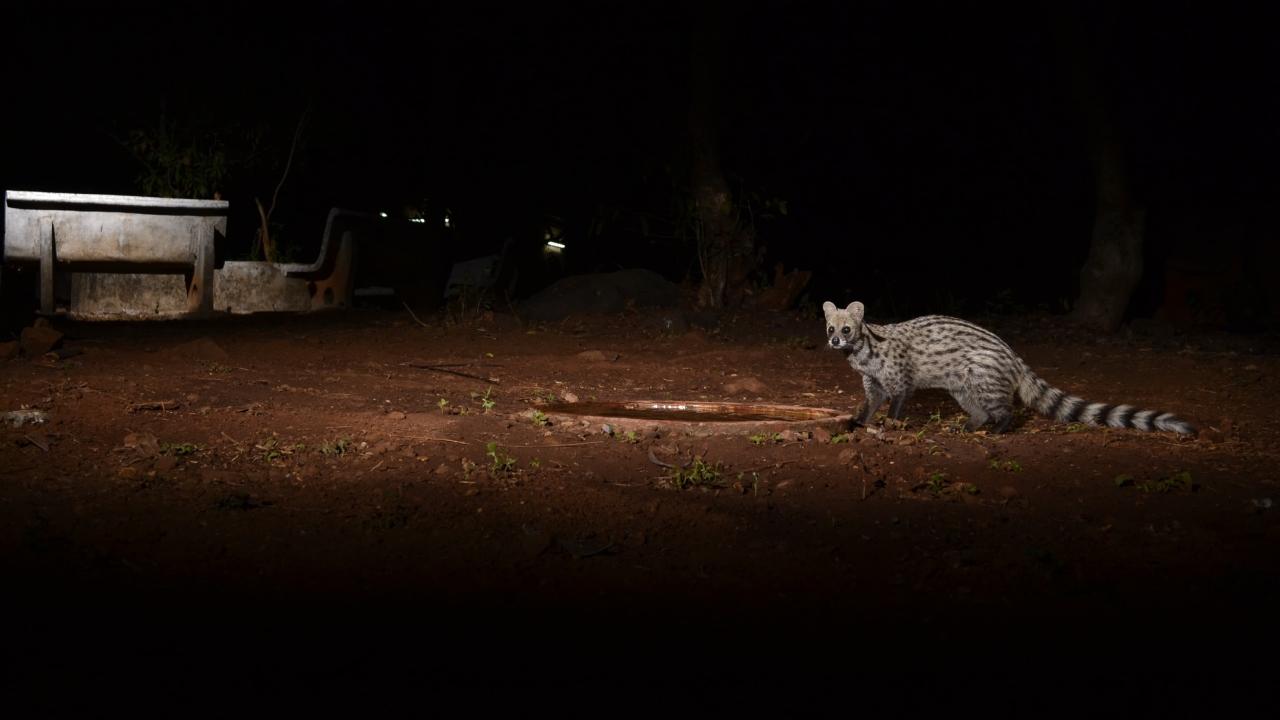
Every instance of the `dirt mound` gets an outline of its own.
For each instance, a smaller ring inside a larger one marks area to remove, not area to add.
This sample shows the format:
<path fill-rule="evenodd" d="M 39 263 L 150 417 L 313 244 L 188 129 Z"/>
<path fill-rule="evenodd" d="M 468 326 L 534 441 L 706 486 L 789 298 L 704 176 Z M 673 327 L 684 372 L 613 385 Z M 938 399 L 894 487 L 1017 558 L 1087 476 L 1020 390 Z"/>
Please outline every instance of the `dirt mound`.
<path fill-rule="evenodd" d="M 640 269 L 632 269 L 613 272 L 571 276 L 562 279 L 525 301 L 520 307 L 520 314 L 533 321 L 556 321 L 572 315 L 587 314 L 608 314 L 620 312 L 629 305 L 636 307 L 672 307 L 679 304 L 679 287 L 654 272 Z"/>

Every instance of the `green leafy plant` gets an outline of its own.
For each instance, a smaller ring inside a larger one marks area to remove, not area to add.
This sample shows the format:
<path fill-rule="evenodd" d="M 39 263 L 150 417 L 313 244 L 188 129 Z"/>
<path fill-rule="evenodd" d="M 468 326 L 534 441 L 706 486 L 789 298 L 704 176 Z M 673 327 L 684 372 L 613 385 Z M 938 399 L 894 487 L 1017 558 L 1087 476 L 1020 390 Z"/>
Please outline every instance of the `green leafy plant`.
<path fill-rule="evenodd" d="M 255 445 L 255 448 L 263 452 L 263 459 L 268 462 L 272 462 L 281 458 L 287 454 L 287 450 L 281 447 L 278 438 L 273 436 Z"/>
<path fill-rule="evenodd" d="M 191 198 L 213 198 L 219 194 L 230 172 L 232 162 L 228 157 L 228 148 L 224 132 L 215 131 L 202 131 L 182 126 L 162 113 L 157 124 L 151 127 L 132 129 L 123 143 L 143 168 L 136 181 L 142 193 L 153 196 Z M 261 136 L 250 136 L 250 140 L 255 146 Z"/>
<path fill-rule="evenodd" d="M 694 486 L 713 486 L 717 487 L 722 485 L 720 468 L 718 463 L 713 465 L 704 462 L 702 458 L 695 458 L 687 468 L 677 470 L 671 477 L 672 484 L 678 489 Z"/>
<path fill-rule="evenodd" d="M 322 444 L 320 448 L 321 453 L 328 456 L 339 456 L 344 454 L 350 449 L 351 441 L 349 438 L 341 438 L 332 442 Z"/>
<path fill-rule="evenodd" d="M 1195 491 L 1199 486 L 1194 481 L 1189 471 L 1179 471 L 1169 476 L 1152 481 L 1146 481 L 1137 485 L 1138 489 L 1144 492 L 1167 493 L 1177 491 Z"/>
<path fill-rule="evenodd" d="M 171 455 L 175 457 L 182 457 L 194 454 L 200 450 L 200 446 L 192 443 L 161 443 L 160 448 L 161 454 Z"/>
<path fill-rule="evenodd" d="M 948 483 L 946 473 L 938 472 L 933 472 L 926 483 L 926 487 L 935 495 L 940 494 L 946 487 Z"/>
<path fill-rule="evenodd" d="M 514 470 L 517 462 L 517 460 L 498 447 L 496 442 L 490 442 L 486 444 L 487 451 L 486 453 L 491 459 L 490 473 L 496 476 L 508 474 Z"/>
<path fill-rule="evenodd" d="M 549 426 L 551 422 L 548 416 L 539 410 L 534 409 L 531 414 L 531 419 L 534 425 L 539 426 Z"/>
<path fill-rule="evenodd" d="M 767 434 L 761 433 L 751 435 L 748 439 L 754 444 L 759 446 L 769 443 L 774 443 L 783 441 L 781 433 L 777 433 Z"/>
<path fill-rule="evenodd" d="M 991 460 L 989 464 L 991 469 L 1002 470 L 1008 472 L 1018 472 L 1022 471 L 1022 466 L 1015 460 L 1006 460 L 1002 461 L 998 460 Z"/>

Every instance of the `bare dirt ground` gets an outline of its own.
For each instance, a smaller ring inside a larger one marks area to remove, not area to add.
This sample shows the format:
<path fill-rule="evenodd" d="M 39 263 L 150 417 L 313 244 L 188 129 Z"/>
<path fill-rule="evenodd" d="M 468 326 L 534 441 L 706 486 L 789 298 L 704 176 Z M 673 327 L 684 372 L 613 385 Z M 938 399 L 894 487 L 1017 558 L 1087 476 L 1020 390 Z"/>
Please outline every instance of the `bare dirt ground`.
<path fill-rule="evenodd" d="M 1059 425 L 1026 414 L 1006 436 L 961 433 L 959 410 L 945 394 L 920 393 L 910 402 L 908 423 L 836 434 L 689 436 L 673 429 L 604 435 L 597 424 L 541 423 L 534 411 L 555 400 L 685 399 L 760 401 L 852 410 L 861 399 L 860 382 L 839 354 L 823 348 L 821 319 L 790 313 L 724 319 L 717 327 L 672 334 L 643 312 L 530 327 L 503 313 L 446 325 L 438 315 L 421 325 L 403 311 L 360 309 L 342 314 L 155 324 L 54 323 L 80 355 L 0 362 L 0 411 L 40 409 L 48 422 L 0 428 L 0 542 L 9 632 L 10 688 L 52 692 L 71 679 L 118 688 L 121 676 L 176 690 L 218 681 L 261 691 L 396 677 L 418 683 L 612 680 L 771 683 L 782 677 L 887 678 L 926 696 L 944 683 L 1002 691 L 1011 671 L 1078 688 L 1112 685 L 1177 700 L 1188 687 L 1216 696 L 1244 692 L 1253 652 L 1274 658 L 1280 539 L 1276 399 L 1280 394 L 1280 361 L 1248 338 L 1100 338 L 1074 332 L 1052 317 L 1006 318 L 993 325 L 1048 381 L 1089 399 L 1171 410 L 1208 428 L 1197 438 Z M 673 471 L 697 457 L 706 473 Z M 1040 670 L 1067 661 L 1070 675 Z"/>

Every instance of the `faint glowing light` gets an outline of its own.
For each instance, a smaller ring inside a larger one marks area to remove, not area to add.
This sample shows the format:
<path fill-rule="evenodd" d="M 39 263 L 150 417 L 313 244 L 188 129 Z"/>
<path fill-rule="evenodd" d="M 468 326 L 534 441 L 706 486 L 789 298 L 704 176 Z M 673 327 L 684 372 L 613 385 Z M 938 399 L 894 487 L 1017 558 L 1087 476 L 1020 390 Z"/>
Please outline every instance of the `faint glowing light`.
<path fill-rule="evenodd" d="M 558 249 L 563 249 L 566 247 L 564 244 L 554 241 L 548 241 L 547 246 Z"/>
<path fill-rule="evenodd" d="M 388 213 L 384 212 L 380 212 L 379 214 L 381 218 L 386 218 L 388 217 Z"/>
<path fill-rule="evenodd" d="M 424 223 L 426 222 L 425 218 L 411 218 L 411 222 L 418 223 Z"/>
<path fill-rule="evenodd" d="M 451 221 L 450 216 L 446 215 L 445 215 L 443 219 L 444 225 L 446 227 L 450 227 Z"/>

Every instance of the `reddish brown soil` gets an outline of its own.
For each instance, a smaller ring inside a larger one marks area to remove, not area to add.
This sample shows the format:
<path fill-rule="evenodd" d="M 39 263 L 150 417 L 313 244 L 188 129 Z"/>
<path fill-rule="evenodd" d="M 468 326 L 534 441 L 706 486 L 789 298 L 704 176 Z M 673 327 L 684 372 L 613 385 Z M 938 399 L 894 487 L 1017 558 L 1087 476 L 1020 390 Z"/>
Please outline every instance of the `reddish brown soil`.
<path fill-rule="evenodd" d="M 531 329 L 502 314 L 445 326 L 437 316 L 424 327 L 402 312 L 364 309 L 336 315 L 136 325 L 54 323 L 83 354 L 65 359 L 18 359 L 0 363 L 0 412 L 34 407 L 49 414 L 46 425 L 0 428 L 0 551 L 10 612 L 14 687 L 56 687 L 63 678 L 141 677 L 173 689 L 229 677 L 246 688 L 401 676 L 427 680 L 734 679 L 746 682 L 872 670 L 925 691 L 943 682 L 989 685 L 1048 660 L 1070 659 L 1075 673 L 1170 691 L 1201 683 L 1256 651 L 1273 654 L 1280 539 L 1276 399 L 1280 394 L 1280 360 L 1250 351 L 1248 338 L 1179 342 L 1077 335 L 1050 318 L 1009 320 L 996 327 L 1044 378 L 1087 398 L 1173 410 L 1209 428 L 1199 438 L 1062 426 L 1028 415 L 1002 437 L 956 432 L 959 408 L 944 394 L 919 393 L 905 428 L 859 429 L 845 438 L 687 436 L 673 429 L 607 437 L 593 424 L 537 425 L 528 411 L 569 395 L 585 401 L 639 398 L 759 401 L 852 410 L 861 384 L 840 355 L 821 347 L 821 320 L 789 314 L 727 320 L 716 330 L 665 336 L 643 315 L 585 319 Z M 697 456 L 720 472 L 716 481 L 677 488 L 669 467 Z M 515 464 L 496 470 L 487 442 Z M 447 363 L 454 374 L 414 366 Z M 1069 677 L 1045 671 L 1046 684 Z"/>

